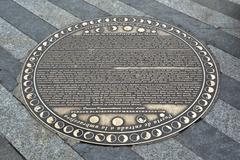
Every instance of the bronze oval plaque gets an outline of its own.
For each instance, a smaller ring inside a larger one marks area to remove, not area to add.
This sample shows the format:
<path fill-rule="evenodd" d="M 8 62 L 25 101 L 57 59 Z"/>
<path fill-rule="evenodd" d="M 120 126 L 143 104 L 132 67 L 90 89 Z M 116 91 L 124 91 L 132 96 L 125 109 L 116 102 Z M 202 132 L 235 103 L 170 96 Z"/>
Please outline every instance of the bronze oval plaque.
<path fill-rule="evenodd" d="M 212 56 L 201 42 L 186 32 L 179 28 L 157 20 L 145 17 L 117 16 L 81 22 L 58 31 L 44 40 L 30 53 L 23 67 L 21 80 L 22 92 L 27 106 L 33 115 L 50 128 L 56 131 L 85 142 L 106 145 L 128 145 L 149 142 L 165 138 L 178 132 L 192 124 L 206 112 L 215 99 L 218 90 L 219 80 L 218 69 Z"/>

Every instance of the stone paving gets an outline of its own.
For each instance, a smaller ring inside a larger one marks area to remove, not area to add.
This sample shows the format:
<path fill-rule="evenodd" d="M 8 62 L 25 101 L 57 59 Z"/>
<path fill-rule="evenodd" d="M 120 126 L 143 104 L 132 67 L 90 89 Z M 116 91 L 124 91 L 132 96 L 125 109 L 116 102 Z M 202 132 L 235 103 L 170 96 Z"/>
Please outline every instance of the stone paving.
<path fill-rule="evenodd" d="M 167 159 L 171 160 L 178 159 L 194 159 L 198 160 L 202 159 L 211 160 L 240 159 L 240 141 L 239 137 L 240 127 L 239 119 L 240 115 L 240 59 L 240 21 L 239 0 L 181 0 L 106 0 L 102 1 L 92 0 L 33 0 L 1 0 L 0 5 L 0 87 L 0 160 L 25 159 L 33 160 L 46 159 L 84 159 L 88 160 L 107 159 L 150 159 L 148 160 Z M 177 136 L 164 141 L 151 144 L 141 145 L 126 147 L 105 147 L 76 142 L 54 133 L 44 127 L 33 118 L 12 93 L 17 84 L 16 80 L 21 68 L 22 62 L 28 51 L 44 38 L 58 29 L 66 25 L 83 20 L 93 18 L 111 15 L 127 15 L 141 15 L 153 17 L 180 27 L 190 32 L 200 39 L 204 41 L 212 51 L 219 63 L 221 71 L 221 83 L 219 99 L 213 108 L 205 118 Z"/>

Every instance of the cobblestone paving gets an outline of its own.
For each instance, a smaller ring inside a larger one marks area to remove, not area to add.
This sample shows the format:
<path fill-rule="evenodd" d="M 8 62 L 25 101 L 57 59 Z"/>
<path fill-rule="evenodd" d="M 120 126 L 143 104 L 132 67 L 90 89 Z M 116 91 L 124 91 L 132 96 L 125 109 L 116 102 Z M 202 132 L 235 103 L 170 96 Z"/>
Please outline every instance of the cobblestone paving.
<path fill-rule="evenodd" d="M 240 45 L 240 0 L 234 0 L 119 0 L 105 0 L 101 1 L 95 0 L 13 0 L 0 0 L 0 127 L 0 160 L 18 160 L 27 159 L 31 160 L 50 159 L 79 159 L 94 160 L 107 159 L 111 160 L 138 159 L 154 160 L 163 159 L 173 160 L 178 159 L 186 160 L 187 159 L 205 160 L 226 159 L 240 159 L 240 138 L 239 140 L 240 126 L 239 120 L 240 114 Z M 28 51 L 44 38 L 58 29 L 66 25 L 83 20 L 98 17 L 107 16 L 109 15 L 140 15 L 153 17 L 183 28 L 205 42 L 212 51 L 219 63 L 221 71 L 221 83 L 219 99 L 213 108 L 206 117 L 179 135 L 170 139 L 152 144 L 141 145 L 126 147 L 105 147 L 76 142 L 59 135 L 53 133 L 34 120 L 22 104 L 13 96 L 13 91 L 17 84 L 17 77 L 21 68 L 22 62 Z"/>

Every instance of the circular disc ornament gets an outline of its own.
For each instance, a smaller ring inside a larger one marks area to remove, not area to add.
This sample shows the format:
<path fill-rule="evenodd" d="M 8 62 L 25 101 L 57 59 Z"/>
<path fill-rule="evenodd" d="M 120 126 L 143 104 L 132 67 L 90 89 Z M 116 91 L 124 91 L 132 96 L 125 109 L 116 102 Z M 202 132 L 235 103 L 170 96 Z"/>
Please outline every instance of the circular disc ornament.
<path fill-rule="evenodd" d="M 219 75 L 216 63 L 208 49 L 198 40 L 188 33 L 179 28 L 151 18 L 126 16 L 116 16 L 81 22 L 58 31 L 44 40 L 30 53 L 23 67 L 21 81 L 22 93 L 28 109 L 43 123 L 55 131 L 85 142 L 106 145 L 130 145 L 154 141 L 168 137 L 191 125 L 205 113 L 212 104 L 217 94 L 219 82 Z"/>

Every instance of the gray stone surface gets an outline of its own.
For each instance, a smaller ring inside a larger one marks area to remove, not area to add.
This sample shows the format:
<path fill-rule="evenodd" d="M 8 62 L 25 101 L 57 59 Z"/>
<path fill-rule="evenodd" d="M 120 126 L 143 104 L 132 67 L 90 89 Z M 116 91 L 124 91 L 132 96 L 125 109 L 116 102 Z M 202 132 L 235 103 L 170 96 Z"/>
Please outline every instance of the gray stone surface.
<path fill-rule="evenodd" d="M 1 128 L 0 133 L 18 150 L 26 159 L 33 160 L 44 160 L 48 159 L 55 160 L 64 159 L 73 160 L 80 160 L 82 159 L 71 147 L 64 143 L 64 141 L 55 134 L 49 130 L 40 125 L 36 120 L 32 118 L 27 110 L 0 84 L 0 112 L 2 113 L 0 116 L 0 124 Z"/>
<path fill-rule="evenodd" d="M 18 152 L 1 134 L 0 133 L 0 160 L 24 160 L 25 158 L 19 153 Z"/>
<path fill-rule="evenodd" d="M 226 15 L 228 15 L 236 19 L 240 20 L 240 5 L 238 5 L 229 1 L 230 0 L 209 0 L 211 1 L 207 0 L 192 0 L 194 1 L 209 8 L 213 9 Z"/>
<path fill-rule="evenodd" d="M 14 57 L 8 52 L 3 48 L 0 45 L 0 82 L 7 90 L 12 91 L 16 87 L 17 83 L 16 79 L 18 74 L 20 73 L 21 67 L 21 63 Z"/>
<path fill-rule="evenodd" d="M 240 109 L 240 91 L 240 82 L 234 79 L 230 78 L 230 77 L 223 74 L 221 74 L 220 83 L 220 89 L 219 98 L 221 99 L 232 106 L 237 107 L 235 108 Z"/>
<path fill-rule="evenodd" d="M 203 121 L 197 121 L 199 122 L 195 124 L 190 127 L 177 136 L 175 139 L 185 146 L 186 146 L 196 154 L 204 159 L 211 160 L 225 160 L 229 159 L 234 160 L 240 159 L 240 144 L 225 135 L 217 130 L 218 129 L 211 126 L 207 123 Z"/>
<path fill-rule="evenodd" d="M 136 153 L 129 149 L 129 147 L 113 147 L 103 146 L 93 145 L 81 143 L 80 144 L 76 144 L 72 147 L 85 159 L 90 160 L 123 160 L 127 159 L 132 160 L 143 160 L 143 158 Z"/>
<path fill-rule="evenodd" d="M 213 46 L 209 45 L 208 46 L 212 52 L 220 66 L 220 68 L 221 72 L 230 77 L 238 81 L 240 81 L 240 59 L 237 58 Z"/>
<path fill-rule="evenodd" d="M 232 35 L 236 36 L 240 39 L 240 22 L 237 20 L 228 16 L 200 5 L 195 2 L 187 0 L 156 0 L 161 3 L 177 10 L 189 16 L 190 16 L 215 27 L 219 27 L 221 31 L 222 30 Z M 116 0 L 106 0 L 99 2 L 101 1 L 95 0 L 84 0 L 87 2 L 111 14 L 116 15 L 136 15 L 141 16 L 139 15 L 150 16 L 140 11 L 142 10 L 137 10 L 134 8 L 125 4 L 120 1 Z"/>
<path fill-rule="evenodd" d="M 133 149 L 135 151 L 140 155 L 146 160 L 202 160 L 202 158 L 198 156 L 193 152 L 175 140 L 175 139 L 172 138 L 170 139 L 156 143 L 143 145 L 134 146 Z"/>
<path fill-rule="evenodd" d="M 148 16 L 144 13 L 142 12 L 133 8 L 132 7 L 125 4 L 117 0 L 100 0 L 102 1 L 96 0 L 84 0 L 87 2 L 109 13 L 109 14 L 116 15 L 131 15 L 144 16 Z"/>
<path fill-rule="evenodd" d="M 205 121 L 213 126 L 217 127 L 220 131 L 233 139 L 239 143 L 240 143 L 240 135 L 239 137 L 240 129 L 240 111 L 221 100 L 219 99 L 215 104 L 211 110 L 204 119 Z"/>
<path fill-rule="evenodd" d="M 39 42 L 55 31 L 56 31 L 56 28 L 48 23 L 47 23 L 37 16 L 32 13 L 26 9 L 22 7 L 16 3 L 10 0 L 1 0 L 0 3 L 0 14 L 2 18 L 27 35 L 34 40 L 38 42 Z"/>
<path fill-rule="evenodd" d="M 24 34 L 16 28 L 14 27 L 6 21 L 4 19 L 0 18 L 0 45 L 14 56 L 15 58 L 20 59 L 24 58 L 25 57 L 27 52 L 34 47 L 37 43 L 26 35 Z"/>
<path fill-rule="evenodd" d="M 81 21 L 80 19 L 76 17 L 64 10 L 53 4 L 47 0 L 33 0 L 35 1 L 29 0 L 13 0 L 17 3 L 23 7 L 27 9 L 36 15 L 44 20 L 57 28 L 61 28 L 72 23 L 76 23 Z M 56 16 L 57 15 L 59 16 Z"/>
<path fill-rule="evenodd" d="M 199 20 L 215 27 L 218 27 L 219 29 L 224 31 L 230 34 L 240 37 L 240 29 L 239 31 L 240 26 L 240 22 L 237 20 L 233 18 L 216 11 L 208 8 L 197 3 L 193 1 L 189 0 L 173 0 L 175 1 L 169 0 L 156 0 L 159 2 L 167 6 L 177 10 L 181 12 Z"/>
<path fill-rule="evenodd" d="M 239 4 L 240 6 L 240 0 L 227 0 L 236 4 Z"/>
<path fill-rule="evenodd" d="M 58 6 L 66 10 L 70 13 L 83 20 L 88 19 L 89 19 L 93 18 L 98 17 L 108 16 L 111 15 L 106 12 L 101 10 L 94 6 L 89 4 L 82 0 L 67 0 L 69 1 L 61 0 L 49 0 L 49 1 Z"/>
<path fill-rule="evenodd" d="M 136 9 L 140 10 L 144 13 L 162 20 L 163 21 L 183 27 L 186 30 L 188 30 L 193 33 L 200 39 L 201 39 L 207 43 L 212 45 L 236 57 L 240 58 L 240 54 L 238 54 L 240 49 L 240 40 L 237 38 L 210 25 L 204 23 L 198 20 L 184 14 L 178 11 L 168 7 L 154 0 L 144 0 L 140 1 L 136 0 L 120 0 L 120 1 L 133 7 Z"/>

